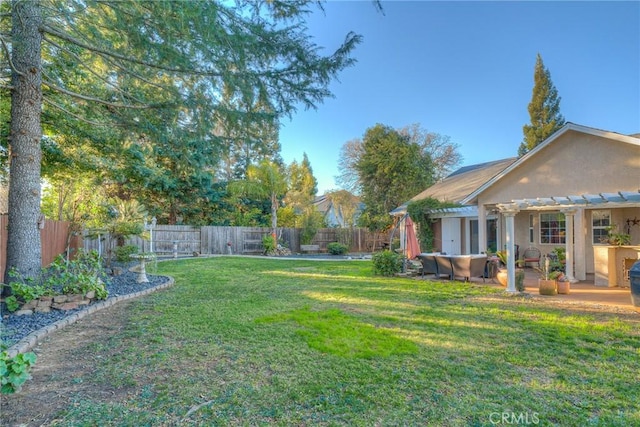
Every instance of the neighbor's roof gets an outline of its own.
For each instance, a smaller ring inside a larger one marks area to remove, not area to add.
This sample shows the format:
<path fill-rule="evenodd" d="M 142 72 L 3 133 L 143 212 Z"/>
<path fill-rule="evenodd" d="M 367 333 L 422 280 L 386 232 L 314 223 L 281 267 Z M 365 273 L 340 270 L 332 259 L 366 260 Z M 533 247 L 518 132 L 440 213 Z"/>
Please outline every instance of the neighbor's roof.
<path fill-rule="evenodd" d="M 391 212 L 392 216 L 406 212 L 407 205 L 411 202 L 429 198 L 433 198 L 443 202 L 461 203 L 461 202 L 485 183 L 516 161 L 515 157 L 505 159 L 462 167 L 449 175 L 443 180 L 428 188 Z"/>
<path fill-rule="evenodd" d="M 315 198 L 313 203 L 320 212 L 325 213 L 330 209 L 331 203 L 330 199 L 325 195 L 318 196 Z"/>

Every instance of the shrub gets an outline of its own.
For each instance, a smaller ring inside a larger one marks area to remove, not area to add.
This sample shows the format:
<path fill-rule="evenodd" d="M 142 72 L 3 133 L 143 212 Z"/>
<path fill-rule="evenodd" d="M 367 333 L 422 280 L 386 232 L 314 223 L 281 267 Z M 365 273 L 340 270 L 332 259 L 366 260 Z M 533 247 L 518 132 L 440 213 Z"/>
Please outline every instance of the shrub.
<path fill-rule="evenodd" d="M 391 276 L 402 271 L 402 257 L 398 254 L 388 250 L 374 253 L 372 257 L 374 275 Z"/>
<path fill-rule="evenodd" d="M 60 256 L 52 263 L 49 269 L 50 273 L 46 283 L 53 288 L 61 288 L 63 294 L 85 294 L 91 291 L 95 291 L 95 295 L 97 299 L 107 299 L 108 293 L 103 282 L 106 277 L 99 255 L 94 251 L 79 251 L 75 260 L 66 261 L 64 257 Z"/>
<path fill-rule="evenodd" d="M 312 244 L 313 239 L 316 235 L 318 230 L 324 226 L 324 218 L 322 214 L 314 208 L 314 209 L 309 212 L 306 212 L 302 217 L 302 227 L 300 239 L 302 244 Z"/>
<path fill-rule="evenodd" d="M 0 390 L 2 394 L 9 394 L 18 392 L 26 381 L 31 378 L 29 372 L 32 366 L 36 363 L 37 357 L 34 352 L 24 353 L 20 353 L 13 357 L 9 357 L 8 352 L 3 350 L 0 354 L 0 368 L 1 388 Z"/>
<path fill-rule="evenodd" d="M 347 253 L 348 251 L 348 247 L 344 244 L 337 242 L 332 242 L 327 245 L 327 249 L 330 254 L 335 255 L 343 255 Z"/>
<path fill-rule="evenodd" d="M 524 292 L 525 290 L 524 280 L 525 278 L 525 274 L 524 270 L 518 269 L 515 273 L 515 286 L 517 291 L 520 292 Z"/>
<path fill-rule="evenodd" d="M 24 282 L 12 282 L 9 286 L 11 289 L 11 295 L 4 299 L 9 312 L 14 312 L 22 305 L 46 295 L 52 295 L 55 293 L 52 288 L 47 286 L 34 284 L 32 280 Z M 13 277 L 19 276 L 12 272 L 9 274 Z"/>
<path fill-rule="evenodd" d="M 12 295 L 5 298 L 5 302 L 7 309 L 9 312 L 13 312 L 17 310 L 20 308 L 20 304 L 17 299 L 15 295 Z"/>
<path fill-rule="evenodd" d="M 262 238 L 262 242 L 264 253 L 268 255 L 274 253 L 274 252 L 276 248 L 276 240 L 274 236 L 270 235 L 266 235 Z"/>
<path fill-rule="evenodd" d="M 16 280 L 8 284 L 10 285 L 0 284 L 3 286 L 7 286 L 11 289 L 10 296 L 5 298 L 5 303 L 8 311 L 13 312 L 17 310 L 22 305 L 46 295 L 54 295 L 55 291 L 49 283 L 38 284 L 34 278 L 29 277 L 25 278 L 13 267 L 9 272 L 9 276 Z"/>
<path fill-rule="evenodd" d="M 134 245 L 127 245 L 123 246 L 117 247 L 114 250 L 116 261 L 125 263 L 131 261 L 130 255 L 138 253 L 138 247 Z"/>

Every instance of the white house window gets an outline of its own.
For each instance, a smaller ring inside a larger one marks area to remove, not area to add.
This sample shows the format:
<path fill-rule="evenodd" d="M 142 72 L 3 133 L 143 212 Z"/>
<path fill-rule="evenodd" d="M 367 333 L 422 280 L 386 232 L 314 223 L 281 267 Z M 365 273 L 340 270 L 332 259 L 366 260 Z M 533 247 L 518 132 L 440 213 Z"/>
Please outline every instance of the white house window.
<path fill-rule="evenodd" d="M 592 226 L 593 244 L 599 244 L 603 243 L 603 240 L 606 240 L 611 222 L 611 214 L 609 210 L 593 210 L 592 213 Z"/>
<path fill-rule="evenodd" d="M 540 244 L 565 244 L 566 227 L 564 214 L 558 213 L 540 213 Z"/>
<path fill-rule="evenodd" d="M 529 242 L 530 244 L 534 244 L 535 242 L 534 221 L 534 214 L 530 214 L 529 217 Z"/>

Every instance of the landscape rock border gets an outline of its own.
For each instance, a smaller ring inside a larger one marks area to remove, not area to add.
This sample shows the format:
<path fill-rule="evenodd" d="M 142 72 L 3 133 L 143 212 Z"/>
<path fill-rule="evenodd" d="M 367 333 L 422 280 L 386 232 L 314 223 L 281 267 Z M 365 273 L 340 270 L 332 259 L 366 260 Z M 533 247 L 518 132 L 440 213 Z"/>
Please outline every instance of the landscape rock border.
<path fill-rule="evenodd" d="M 109 298 L 106 300 L 94 303 L 81 310 L 38 330 L 31 333 L 7 349 L 8 357 L 15 357 L 17 354 L 27 352 L 36 346 L 38 342 L 50 334 L 56 331 L 74 323 L 83 318 L 93 313 L 112 306 L 117 303 L 146 295 L 159 290 L 167 288 L 173 285 L 176 281 L 170 276 L 164 276 L 169 279 L 162 284 L 132 293 Z"/>

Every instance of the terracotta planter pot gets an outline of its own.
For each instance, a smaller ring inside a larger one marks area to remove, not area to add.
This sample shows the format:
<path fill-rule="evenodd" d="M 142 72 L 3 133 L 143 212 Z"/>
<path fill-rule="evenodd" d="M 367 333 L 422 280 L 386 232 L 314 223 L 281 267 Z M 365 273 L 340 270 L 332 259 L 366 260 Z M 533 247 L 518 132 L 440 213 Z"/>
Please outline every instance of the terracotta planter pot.
<path fill-rule="evenodd" d="M 561 281 L 557 282 L 557 293 L 560 294 L 569 294 L 570 292 L 570 282 L 568 281 Z"/>
<path fill-rule="evenodd" d="M 506 269 L 499 269 L 495 277 L 499 284 L 500 284 L 504 287 L 507 287 L 508 277 L 508 273 Z"/>
<path fill-rule="evenodd" d="M 556 295 L 557 293 L 557 282 L 554 280 L 550 280 L 540 279 L 538 280 L 539 286 L 539 291 L 540 295 Z"/>
<path fill-rule="evenodd" d="M 499 284 L 500 284 L 504 287 L 508 286 L 508 269 L 500 269 L 497 273 L 495 277 Z M 524 291 L 524 287 L 523 283 L 524 279 L 524 270 L 518 268 L 515 272 L 516 286 L 516 290 L 520 291 Z"/>

